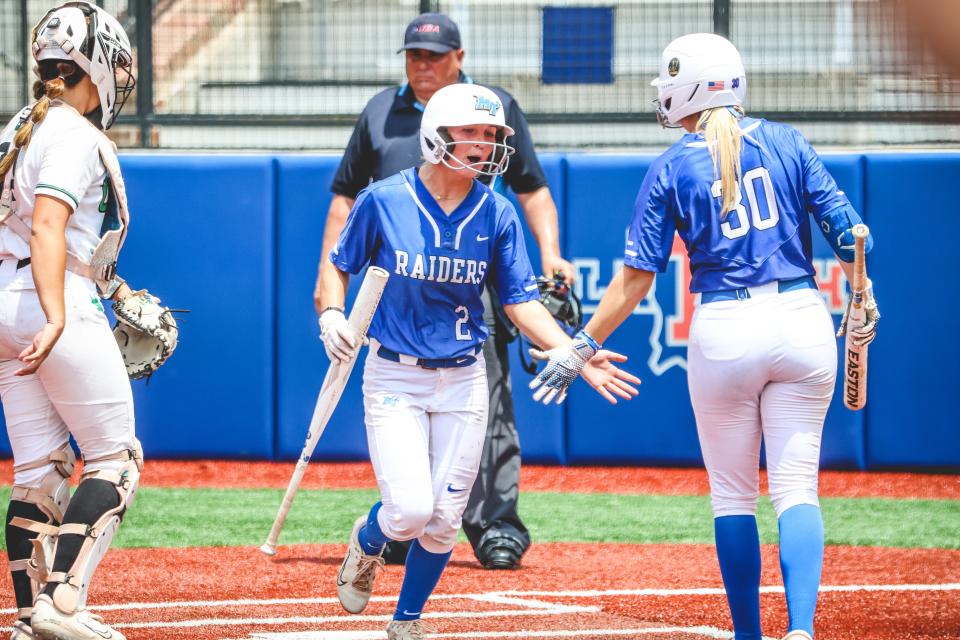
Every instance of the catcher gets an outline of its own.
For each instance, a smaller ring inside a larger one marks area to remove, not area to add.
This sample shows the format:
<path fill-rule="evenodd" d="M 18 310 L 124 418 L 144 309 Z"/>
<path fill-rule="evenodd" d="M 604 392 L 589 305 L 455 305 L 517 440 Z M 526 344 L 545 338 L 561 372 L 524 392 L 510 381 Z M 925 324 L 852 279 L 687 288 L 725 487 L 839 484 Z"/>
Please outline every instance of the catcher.
<path fill-rule="evenodd" d="M 175 349 L 178 331 L 170 312 L 145 291 L 132 292 L 116 274 L 117 258 L 127 231 L 128 214 L 124 185 L 114 147 L 102 132 L 111 126 L 134 86 L 130 42 L 117 20 L 95 5 L 75 0 L 49 11 L 32 31 L 32 50 L 40 80 L 34 85 L 35 102 L 21 111 L 0 134 L 0 392 L 14 459 L 14 482 L 6 518 L 6 546 L 18 612 L 11 639 L 56 638 L 60 640 L 123 640 L 124 636 L 85 609 L 89 583 L 135 494 L 143 464 L 142 448 L 135 436 L 133 402 L 129 378 L 151 374 Z M 76 459 L 68 440 L 73 435 L 84 458 L 83 476 L 71 499 L 67 485 Z M 118 322 L 113 336 L 100 299 L 112 299 Z"/>

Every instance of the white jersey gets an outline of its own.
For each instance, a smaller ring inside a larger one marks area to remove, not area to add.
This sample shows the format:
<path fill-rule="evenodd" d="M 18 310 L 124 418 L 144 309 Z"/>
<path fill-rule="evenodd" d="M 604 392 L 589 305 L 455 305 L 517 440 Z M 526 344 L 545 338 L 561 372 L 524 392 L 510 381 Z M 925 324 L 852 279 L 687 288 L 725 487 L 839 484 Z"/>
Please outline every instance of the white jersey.
<path fill-rule="evenodd" d="M 115 198 L 108 174 L 100 155 L 98 145 L 100 134 L 74 108 L 59 104 L 51 107 L 43 121 L 35 127 L 30 143 L 20 152 L 14 171 L 14 190 L 15 214 L 30 226 L 37 195 L 51 196 L 65 203 L 71 210 L 65 233 L 68 252 L 87 261 L 93 254 L 104 231 L 120 227 Z M 0 257 L 26 258 L 31 254 L 28 244 L 7 225 L 0 225 Z M 11 121 L 0 136 L 0 147 L 12 142 L 15 131 L 23 116 L 30 111 L 28 107 Z"/>

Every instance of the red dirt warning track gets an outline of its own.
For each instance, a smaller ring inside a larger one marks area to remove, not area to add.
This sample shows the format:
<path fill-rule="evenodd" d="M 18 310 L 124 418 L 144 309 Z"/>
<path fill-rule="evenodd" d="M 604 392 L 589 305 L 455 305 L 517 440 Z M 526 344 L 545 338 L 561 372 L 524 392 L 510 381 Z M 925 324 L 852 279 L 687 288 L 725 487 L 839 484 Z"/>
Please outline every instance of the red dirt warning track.
<path fill-rule="evenodd" d="M 618 467 L 561 467 L 526 465 L 521 472 L 522 491 L 546 491 L 596 493 L 627 493 L 669 495 L 706 495 L 709 491 L 706 473 L 702 468 L 689 469 Z M 143 479 L 143 486 L 159 487 L 286 488 L 295 464 L 267 462 L 181 461 L 148 460 Z M 823 471 L 820 475 L 820 494 L 825 497 L 866 497 L 932 499 L 960 499 L 960 474 L 869 473 L 840 471 Z M 306 489 L 331 488 L 372 488 L 376 486 L 370 463 L 314 463 L 309 466 L 301 487 Z M 0 479 L 12 479 L 12 462 L 0 459 Z M 765 489 L 766 477 L 763 471 L 760 479 Z"/>
<path fill-rule="evenodd" d="M 700 639 L 718 636 L 679 630 L 702 627 L 728 631 L 729 623 L 712 546 L 698 545 L 535 544 L 518 572 L 491 572 L 480 569 L 467 546 L 459 545 L 426 613 L 448 616 L 429 620 L 444 637 L 500 637 L 481 633 L 530 638 L 568 637 L 573 630 L 605 630 L 584 638 Z M 373 602 L 362 617 L 346 615 L 335 601 L 335 577 L 345 548 L 341 545 L 284 545 L 272 560 L 253 548 L 112 550 L 101 567 L 100 576 L 91 593 L 91 605 L 108 605 L 100 612 L 133 640 L 210 640 L 248 638 L 255 633 L 315 632 L 310 638 L 375 638 L 392 612 L 403 569 L 391 566 L 377 583 L 376 594 L 389 597 Z M 827 547 L 823 583 L 829 588 L 845 585 L 888 585 L 891 591 L 827 591 L 821 596 L 817 619 L 819 640 L 928 640 L 960 637 L 960 551 Z M 779 638 L 785 633 L 786 613 L 782 593 L 763 595 L 766 635 Z M 764 547 L 764 585 L 781 585 L 775 547 Z M 953 584 L 952 590 L 908 591 L 901 585 L 942 585 Z M 119 609 L 109 606 L 116 603 L 173 603 L 165 607 L 133 605 Z M 711 587 L 712 593 L 683 595 L 682 590 Z M 640 589 L 659 590 L 641 594 L 621 591 Z M 506 600 L 489 595 L 513 591 Z M 296 599 L 300 601 L 271 603 L 269 599 Z M 642 629 L 676 629 L 652 634 Z"/>

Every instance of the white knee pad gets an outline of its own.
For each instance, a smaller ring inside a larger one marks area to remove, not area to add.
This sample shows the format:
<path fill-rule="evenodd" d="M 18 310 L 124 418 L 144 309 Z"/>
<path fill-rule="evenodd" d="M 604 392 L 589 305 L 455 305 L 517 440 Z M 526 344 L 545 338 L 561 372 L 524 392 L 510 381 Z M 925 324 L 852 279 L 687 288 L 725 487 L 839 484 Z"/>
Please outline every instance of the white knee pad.
<path fill-rule="evenodd" d="M 384 534 L 393 540 L 403 541 L 410 540 L 421 536 L 425 528 L 433 515 L 433 507 L 432 498 L 424 499 L 406 498 L 401 501 L 390 504 L 384 503 L 381 507 L 378 517 L 379 523 Z"/>
<path fill-rule="evenodd" d="M 35 504 L 54 522 L 61 522 L 69 500 L 69 488 L 68 481 L 75 468 L 76 457 L 71 445 L 67 442 L 59 448 L 52 452 L 45 458 L 33 462 L 14 466 L 15 474 L 28 470 L 37 469 L 50 465 L 50 467 L 35 486 L 31 487 L 14 484 L 10 499 Z"/>
<path fill-rule="evenodd" d="M 453 549 L 461 526 L 461 516 L 456 513 L 441 511 L 433 516 L 424 529 L 423 535 L 418 538 L 422 547 L 429 552 L 437 554 L 446 553 Z"/>
<path fill-rule="evenodd" d="M 49 572 L 47 582 L 60 583 L 53 593 L 53 601 L 57 608 L 67 613 L 73 613 L 85 606 L 89 586 L 92 575 L 107 551 L 127 509 L 133 501 L 143 466 L 143 456 L 141 444 L 135 440 L 134 448 L 85 462 L 88 466 L 81 479 L 81 483 L 94 479 L 107 481 L 115 487 L 120 499 L 118 507 L 104 512 L 92 526 L 75 523 L 64 523 L 59 528 L 59 535 L 71 534 L 85 536 L 81 548 L 73 564 L 67 572 Z"/>

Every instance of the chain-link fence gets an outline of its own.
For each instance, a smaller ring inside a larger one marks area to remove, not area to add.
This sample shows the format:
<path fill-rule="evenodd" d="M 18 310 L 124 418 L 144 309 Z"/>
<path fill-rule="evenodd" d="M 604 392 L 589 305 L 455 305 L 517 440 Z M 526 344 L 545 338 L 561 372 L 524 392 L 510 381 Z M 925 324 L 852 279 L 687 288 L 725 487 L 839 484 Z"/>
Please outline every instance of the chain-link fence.
<path fill-rule="evenodd" d="M 125 142 L 159 147 L 341 149 L 360 111 L 374 93 L 404 81 L 403 55 L 397 55 L 406 23 L 423 9 L 441 9 L 459 23 L 465 51 L 464 70 L 478 82 L 502 86 L 516 97 L 528 116 L 538 146 L 559 148 L 660 146 L 676 137 L 656 126 L 650 104 L 656 92 L 648 83 L 656 74 L 661 50 L 672 38 L 694 31 L 727 33 L 743 54 L 749 80 L 748 112 L 797 124 L 816 142 L 838 144 L 960 144 L 960 82 L 936 67 L 928 56 L 910 54 L 904 26 L 887 0 L 616 0 L 604 4 L 554 0 L 464 0 L 444 2 L 404 0 L 101 0 L 101 6 L 117 15 L 139 47 L 137 96 L 126 109 L 118 131 Z M 25 31 L 49 6 L 36 0 L 0 0 L 12 9 L 0 11 L 0 112 L 10 114 L 27 100 L 29 59 Z"/>

